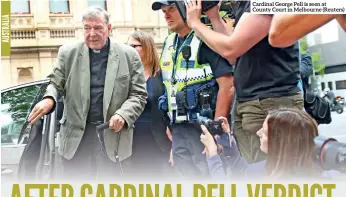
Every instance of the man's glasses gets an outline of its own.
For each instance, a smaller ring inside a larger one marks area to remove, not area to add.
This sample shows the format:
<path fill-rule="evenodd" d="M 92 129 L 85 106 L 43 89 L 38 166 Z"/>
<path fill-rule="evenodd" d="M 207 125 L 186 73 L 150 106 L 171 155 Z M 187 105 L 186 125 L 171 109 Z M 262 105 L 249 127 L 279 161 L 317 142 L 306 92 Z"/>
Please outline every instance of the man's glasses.
<path fill-rule="evenodd" d="M 128 45 L 134 48 L 141 47 L 142 45 L 129 44 L 131 45 Z"/>

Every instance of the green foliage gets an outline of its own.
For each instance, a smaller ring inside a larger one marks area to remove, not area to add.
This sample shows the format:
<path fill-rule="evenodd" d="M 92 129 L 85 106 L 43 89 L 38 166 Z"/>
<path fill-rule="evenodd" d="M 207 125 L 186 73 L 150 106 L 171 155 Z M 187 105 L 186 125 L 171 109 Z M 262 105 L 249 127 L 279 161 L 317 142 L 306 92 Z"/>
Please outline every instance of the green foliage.
<path fill-rule="evenodd" d="M 304 38 L 300 40 L 300 51 L 302 54 L 306 54 L 308 51 L 309 46 L 308 45 L 307 40 Z"/>
<path fill-rule="evenodd" d="M 43 95 L 44 91 L 40 91 L 40 89 L 41 85 L 31 85 L 33 86 L 29 86 L 21 88 L 15 89 L 2 93 L 1 94 L 1 112 L 0 110 L 1 116 L 5 117 L 13 122 L 24 124 L 25 121 L 28 114 L 28 112 L 33 103 L 38 101 L 39 100 L 40 100 Z M 41 90 L 45 90 L 47 85 L 48 84 L 44 84 Z M 5 125 L 1 125 L 2 130 L 2 134 L 5 127 L 7 125 L 3 124 Z"/>
<path fill-rule="evenodd" d="M 23 88 L 15 89 L 1 94 L 2 99 L 1 101 L 1 105 L 7 105 L 10 107 L 5 110 L 2 111 L 2 113 L 11 114 L 11 118 L 16 121 L 25 119 L 29 108 L 34 100 L 34 99 L 37 94 L 39 89 L 38 85 L 34 86 L 31 86 Z"/>
<path fill-rule="evenodd" d="M 0 115 L 4 120 L 1 126 L 1 143 L 13 143 L 12 138 L 18 138 L 23 127 L 25 123 L 28 112 L 38 93 L 39 89 L 39 84 L 34 86 L 30 86 L 23 88 L 14 89 L 1 94 L 1 108 Z"/>
<path fill-rule="evenodd" d="M 322 77 L 324 75 L 325 69 L 325 65 L 321 62 L 322 60 L 321 54 L 321 50 L 319 50 L 319 51 L 311 53 L 312 62 L 313 64 L 315 73 L 319 73 Z M 309 46 L 307 42 L 306 38 L 302 38 L 300 41 L 300 51 L 303 55 L 304 54 L 309 52 Z"/>
<path fill-rule="evenodd" d="M 321 57 L 321 51 L 317 51 L 319 52 L 315 52 L 311 54 L 312 60 L 312 62 L 314 66 L 315 73 L 319 73 L 322 77 L 324 75 L 325 67 L 325 65 L 321 63 L 322 58 Z"/>

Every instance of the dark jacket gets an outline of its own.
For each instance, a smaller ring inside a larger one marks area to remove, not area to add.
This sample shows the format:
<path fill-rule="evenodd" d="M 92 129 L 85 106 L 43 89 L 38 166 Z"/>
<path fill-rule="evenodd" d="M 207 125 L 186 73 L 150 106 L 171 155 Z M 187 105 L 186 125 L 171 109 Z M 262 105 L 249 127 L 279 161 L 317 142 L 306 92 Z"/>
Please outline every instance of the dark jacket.
<path fill-rule="evenodd" d="M 313 68 L 312 59 L 310 55 L 308 54 L 301 54 L 300 64 L 300 73 L 304 92 L 309 89 L 309 76 L 313 74 Z"/>
<path fill-rule="evenodd" d="M 162 78 L 161 71 L 159 71 L 156 76 L 152 78 L 151 83 L 153 91 L 153 95 L 151 108 L 152 120 L 152 133 L 155 139 L 157 144 L 160 148 L 162 151 L 169 152 L 171 148 L 171 143 L 168 138 L 166 134 L 166 129 L 168 125 L 168 122 L 164 120 L 165 113 L 162 111 L 158 109 L 158 100 L 160 96 L 164 94 L 165 90 L 164 84 L 162 82 Z"/>

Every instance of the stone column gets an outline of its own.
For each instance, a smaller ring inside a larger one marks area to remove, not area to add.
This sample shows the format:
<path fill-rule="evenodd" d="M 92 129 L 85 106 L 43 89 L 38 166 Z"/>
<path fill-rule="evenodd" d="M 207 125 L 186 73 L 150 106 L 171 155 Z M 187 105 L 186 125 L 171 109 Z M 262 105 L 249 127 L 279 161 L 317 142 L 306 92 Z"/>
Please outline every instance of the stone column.
<path fill-rule="evenodd" d="M 115 20 L 115 19 L 114 15 L 116 14 L 115 11 L 115 1 L 113 0 L 109 0 L 107 1 L 106 2 L 107 10 L 110 15 L 110 21 L 109 21 L 111 25 Z"/>
<path fill-rule="evenodd" d="M 124 5 L 124 16 L 125 26 L 133 26 L 134 24 L 133 18 L 134 20 L 133 13 L 133 1 L 131 0 L 122 0 Z"/>
<path fill-rule="evenodd" d="M 14 83 L 11 81 L 15 81 L 11 78 L 13 78 L 11 71 L 10 57 L 2 57 L 1 62 L 1 89 L 9 87 Z"/>
<path fill-rule="evenodd" d="M 113 3 L 112 24 L 117 27 L 118 26 L 124 26 L 124 17 L 125 19 L 124 10 L 124 4 L 123 0 L 114 0 Z"/>
<path fill-rule="evenodd" d="M 43 29 L 48 29 L 50 23 L 49 18 L 50 11 L 49 4 L 49 0 L 32 0 L 28 2 L 30 2 L 30 6 L 33 10 L 33 12 L 36 28 Z"/>
<path fill-rule="evenodd" d="M 44 79 L 52 72 L 54 64 L 53 66 L 52 64 L 52 52 L 50 51 L 39 51 L 39 80 Z M 36 76 L 35 80 L 38 80 Z"/>
<path fill-rule="evenodd" d="M 154 1 L 150 0 L 133 0 L 133 7 L 132 9 L 134 14 L 133 15 L 133 22 L 136 27 L 152 27 L 156 25 L 157 23 L 157 18 L 156 16 L 158 11 L 153 11 L 151 8 L 152 2 Z"/>
<path fill-rule="evenodd" d="M 73 4 L 73 6 L 69 7 L 74 10 L 71 10 L 71 11 L 73 15 L 74 20 L 76 29 L 76 38 L 79 40 L 83 40 L 83 30 L 82 17 L 83 13 L 88 6 L 88 1 L 86 0 L 70 0 L 70 4 Z"/>
<path fill-rule="evenodd" d="M 49 27 L 50 25 L 50 21 L 49 14 L 50 16 L 49 0 L 32 0 L 34 1 L 30 1 L 30 4 L 31 8 L 35 9 L 33 14 L 34 16 L 35 26 L 37 30 L 37 37 L 38 41 L 37 45 L 42 45 L 43 43 L 47 43 L 47 41 L 50 37 Z"/>
<path fill-rule="evenodd" d="M 113 8 L 114 10 L 112 18 L 113 24 L 112 38 L 117 41 L 123 43 L 127 41 L 128 37 L 133 30 L 133 26 L 132 17 L 133 19 L 132 12 L 132 1 L 130 0 L 114 0 L 113 3 Z"/>
<path fill-rule="evenodd" d="M 159 34 L 158 43 L 163 43 L 165 38 L 168 36 L 168 28 L 167 23 L 165 19 L 164 13 L 161 11 L 160 10 L 157 14 L 158 20 Z"/>

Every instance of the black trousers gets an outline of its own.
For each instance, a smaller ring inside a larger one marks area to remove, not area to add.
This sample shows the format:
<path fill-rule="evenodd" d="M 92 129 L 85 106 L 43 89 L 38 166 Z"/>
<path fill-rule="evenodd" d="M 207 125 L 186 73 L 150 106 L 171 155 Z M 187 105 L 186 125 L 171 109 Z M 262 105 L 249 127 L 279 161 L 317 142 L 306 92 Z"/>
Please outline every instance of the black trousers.
<path fill-rule="evenodd" d="M 139 122 L 135 124 L 133 140 L 132 154 L 128 162 L 129 166 L 125 169 L 126 177 L 135 180 L 141 179 L 144 180 L 168 180 L 174 176 L 173 173 L 174 173 L 173 168 L 171 168 L 168 162 L 169 158 L 169 152 L 165 152 L 160 149 L 157 144 L 151 130 L 151 122 Z"/>
<path fill-rule="evenodd" d="M 102 154 L 101 145 L 97 136 L 96 131 L 96 125 L 91 124 L 87 124 L 86 130 L 79 146 L 73 158 L 69 160 L 62 158 L 63 176 L 62 178 L 65 180 L 78 180 L 82 181 L 95 180 L 102 180 L 106 181 L 113 180 L 113 181 L 120 177 L 121 173 L 119 163 L 116 163 L 109 159 L 108 156 Z M 126 159 L 120 163 L 126 168 Z"/>
<path fill-rule="evenodd" d="M 173 139 L 172 148 L 174 164 L 175 167 L 181 176 L 181 178 L 193 180 L 199 180 L 204 179 L 208 180 L 210 178 L 208 165 L 206 160 L 206 156 L 202 154 L 205 147 L 200 140 L 200 136 L 202 132 L 200 128 L 192 124 L 172 124 L 172 133 Z"/>

